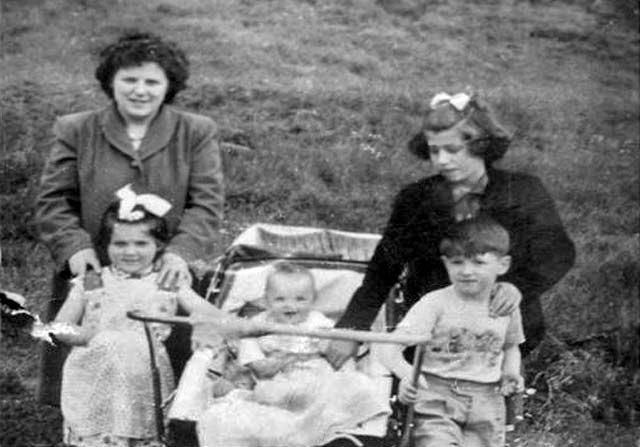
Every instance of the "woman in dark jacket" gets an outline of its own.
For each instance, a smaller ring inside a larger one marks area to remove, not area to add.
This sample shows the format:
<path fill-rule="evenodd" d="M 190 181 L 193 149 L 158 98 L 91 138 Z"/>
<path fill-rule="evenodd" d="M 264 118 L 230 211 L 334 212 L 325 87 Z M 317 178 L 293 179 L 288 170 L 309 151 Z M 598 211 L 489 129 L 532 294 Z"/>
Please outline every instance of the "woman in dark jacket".
<path fill-rule="evenodd" d="M 217 235 L 223 212 L 223 175 L 218 143 L 219 134 L 216 123 L 208 117 L 186 112 L 170 105 L 177 93 L 184 89 L 189 75 L 189 63 L 183 51 L 175 44 L 149 33 L 132 32 L 103 48 L 95 75 L 110 102 L 106 107 L 59 117 L 53 128 L 55 140 L 43 171 L 36 207 L 36 220 L 40 237 L 50 250 L 55 264 L 52 298 L 48 305 L 46 320 L 53 319 L 66 297 L 71 276 L 84 276 L 88 269 L 99 272 L 107 256 L 95 249 L 101 215 L 115 198 L 115 191 L 131 183 L 137 192 L 150 192 L 170 200 L 172 207 L 166 217 L 171 238 L 158 263 L 160 286 L 169 287 L 190 279 L 188 263 L 205 256 L 206 248 Z M 61 368 L 66 356 L 65 348 L 58 346 L 45 346 L 42 356 L 38 397 L 41 403 L 58 405 Z M 178 355 L 171 355 L 177 369 L 189 357 L 178 334 L 172 336 Z"/>
<path fill-rule="evenodd" d="M 422 130 L 409 142 L 409 150 L 419 157 L 430 161 L 437 174 L 406 186 L 396 197 L 388 224 L 369 264 L 363 283 L 355 293 L 337 327 L 368 329 L 405 268 L 404 296 L 409 307 L 427 292 L 446 286 L 449 282 L 438 251 L 440 240 L 452 223 L 481 213 L 491 215 L 509 231 L 512 241 L 512 268 L 501 280 L 515 285 L 522 294 L 521 308 L 526 339 L 521 351 L 525 356 L 540 343 L 545 331 L 540 296 L 562 278 L 573 264 L 575 256 L 574 245 L 565 232 L 552 199 L 538 178 L 530 175 L 495 169 L 491 164 L 503 156 L 510 142 L 508 134 L 497 122 L 488 108 L 476 98 L 463 94 L 454 95 L 438 94 L 433 99 Z M 349 342 L 332 342 L 327 356 L 334 366 L 338 367 L 355 352 L 356 345 Z"/>

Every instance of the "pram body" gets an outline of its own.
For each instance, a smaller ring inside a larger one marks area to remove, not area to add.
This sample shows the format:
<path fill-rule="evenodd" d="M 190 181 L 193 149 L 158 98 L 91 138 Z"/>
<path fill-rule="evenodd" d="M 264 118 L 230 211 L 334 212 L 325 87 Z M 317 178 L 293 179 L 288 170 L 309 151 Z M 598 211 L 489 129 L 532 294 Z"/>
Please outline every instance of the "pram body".
<path fill-rule="evenodd" d="M 202 289 L 207 299 L 225 312 L 240 316 L 250 316 L 263 310 L 262 298 L 267 271 L 271 263 L 277 260 L 285 259 L 308 268 L 314 276 L 318 293 L 314 308 L 336 321 L 344 311 L 353 293 L 360 284 L 368 263 L 380 238 L 378 234 L 348 232 L 315 228 L 265 224 L 257 224 L 248 228 L 237 237 L 225 253 L 210 267 L 207 287 Z M 392 382 L 390 373 L 376 360 L 375 345 L 362 348 L 358 362 L 358 369 L 364 372 L 376 383 L 379 393 L 376 397 L 386 402 L 390 398 Z M 378 440 L 377 445 L 392 445 L 387 441 L 395 436 L 388 436 L 389 423 L 388 416 L 371 420 L 352 430 L 353 435 Z M 374 332 L 384 332 L 394 327 L 393 296 L 381 311 L 372 328 Z"/>

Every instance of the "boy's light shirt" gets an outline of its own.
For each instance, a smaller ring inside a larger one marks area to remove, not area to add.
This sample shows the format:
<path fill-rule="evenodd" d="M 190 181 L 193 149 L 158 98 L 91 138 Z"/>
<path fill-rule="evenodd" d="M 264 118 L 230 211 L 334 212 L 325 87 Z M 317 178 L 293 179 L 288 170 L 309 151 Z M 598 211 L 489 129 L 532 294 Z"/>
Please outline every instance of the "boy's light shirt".
<path fill-rule="evenodd" d="M 432 334 L 432 340 L 427 348 L 422 368 L 424 372 L 442 377 L 486 383 L 492 383 L 500 380 L 503 357 L 504 344 L 520 344 L 525 341 L 520 312 L 517 308 L 511 315 L 495 318 L 489 317 L 489 308 L 487 302 L 461 298 L 454 292 L 453 285 L 426 294 L 411 308 L 396 330 L 397 332 L 414 335 Z"/>

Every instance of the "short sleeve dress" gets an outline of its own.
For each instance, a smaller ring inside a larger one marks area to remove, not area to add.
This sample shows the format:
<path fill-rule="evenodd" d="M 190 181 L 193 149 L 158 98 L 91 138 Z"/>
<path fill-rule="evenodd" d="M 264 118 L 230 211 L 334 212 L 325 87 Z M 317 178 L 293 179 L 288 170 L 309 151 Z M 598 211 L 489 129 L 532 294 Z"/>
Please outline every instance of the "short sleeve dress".
<path fill-rule="evenodd" d="M 128 440 L 153 440 L 156 436 L 154 402 L 149 348 L 142 323 L 128 318 L 125 313 L 132 310 L 140 310 L 150 314 L 171 315 L 176 314 L 178 292 L 162 290 L 157 287 L 155 272 L 141 277 L 134 277 L 119 272 L 114 269 L 104 268 L 102 275 L 103 287 L 92 290 L 84 290 L 81 281 L 75 281 L 71 294 L 81 294 L 85 302 L 85 310 L 80 324 L 95 333 L 87 345 L 73 348 L 64 365 L 61 398 L 61 405 L 65 426 L 65 441 L 80 446 L 111 445 L 130 445 Z M 174 381 L 170 361 L 162 342 L 170 335 L 171 327 L 160 324 L 152 324 L 153 346 L 159 371 L 162 397 L 167 397 L 174 387 Z M 135 445 L 153 445 L 148 443 L 139 443 Z"/>

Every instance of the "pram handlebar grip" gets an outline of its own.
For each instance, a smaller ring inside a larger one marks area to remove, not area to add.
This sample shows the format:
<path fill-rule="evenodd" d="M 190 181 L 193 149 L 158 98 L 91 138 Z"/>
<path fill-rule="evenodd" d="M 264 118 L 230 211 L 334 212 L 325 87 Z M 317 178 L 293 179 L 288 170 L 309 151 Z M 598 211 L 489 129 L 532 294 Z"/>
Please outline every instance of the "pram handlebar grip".
<path fill-rule="evenodd" d="M 272 334 L 305 336 L 317 338 L 347 340 L 368 343 L 386 343 L 406 345 L 427 345 L 431 337 L 406 335 L 382 332 L 375 332 L 337 328 L 325 329 L 307 329 L 296 326 L 276 323 L 245 320 L 239 318 L 219 319 L 201 319 L 178 316 L 150 315 L 137 311 L 128 311 L 127 317 L 138 321 L 183 325 L 210 323 L 215 325 L 220 329 L 221 335 L 234 338 L 255 337 Z"/>

